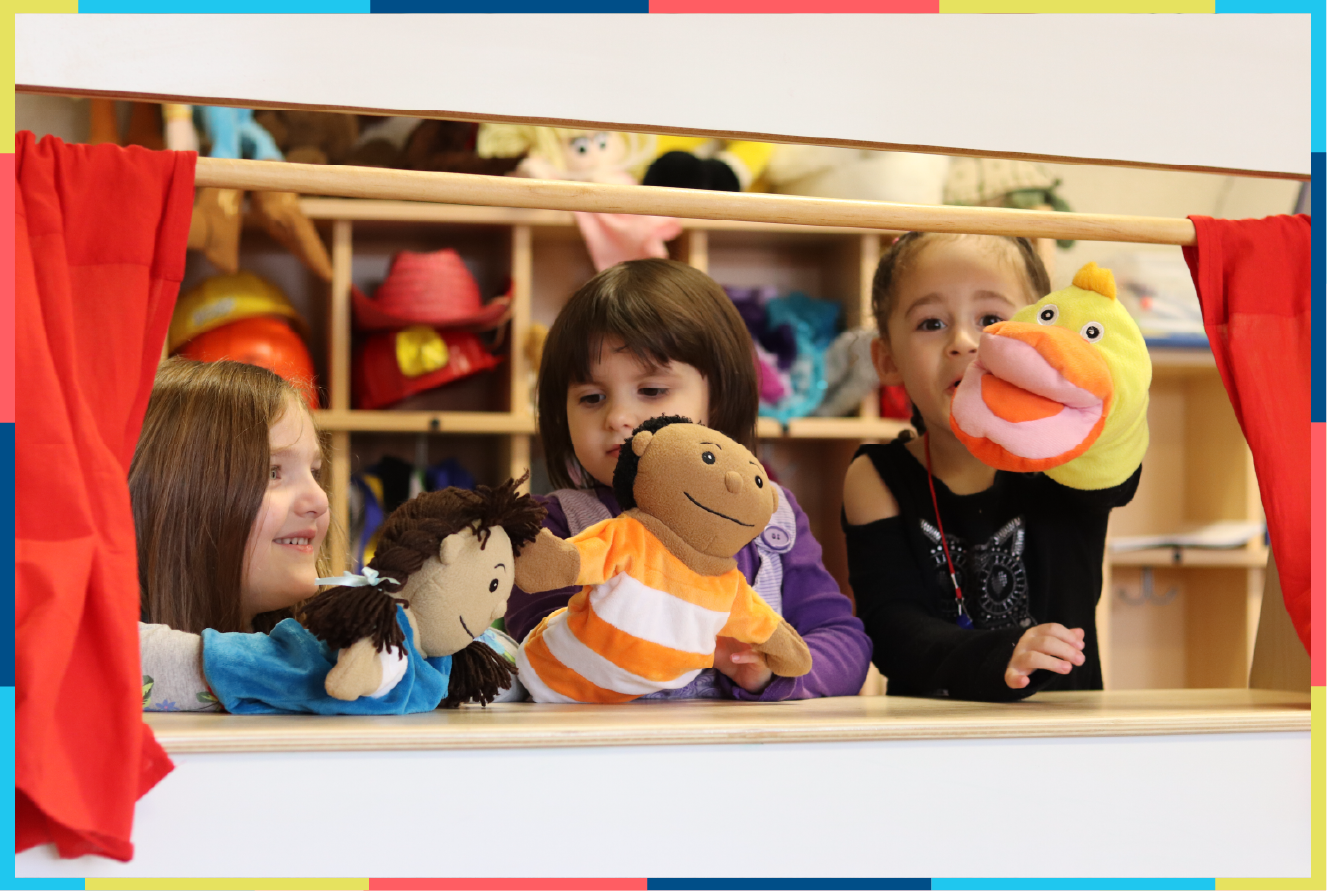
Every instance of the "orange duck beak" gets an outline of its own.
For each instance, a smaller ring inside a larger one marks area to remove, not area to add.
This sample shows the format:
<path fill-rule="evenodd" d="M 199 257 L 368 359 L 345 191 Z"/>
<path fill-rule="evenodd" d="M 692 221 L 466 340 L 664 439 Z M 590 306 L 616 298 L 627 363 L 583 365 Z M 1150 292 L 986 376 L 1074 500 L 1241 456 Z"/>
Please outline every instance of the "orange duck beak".
<path fill-rule="evenodd" d="M 1110 371 L 1101 353 L 1076 332 L 1059 326 L 1008 321 L 987 327 L 982 333 L 976 359 L 969 365 L 952 401 L 950 422 L 953 432 L 981 462 L 998 469 L 1025 472 L 1045 470 L 1063 464 L 1085 452 L 1100 434 L 1112 404 L 1114 391 Z"/>

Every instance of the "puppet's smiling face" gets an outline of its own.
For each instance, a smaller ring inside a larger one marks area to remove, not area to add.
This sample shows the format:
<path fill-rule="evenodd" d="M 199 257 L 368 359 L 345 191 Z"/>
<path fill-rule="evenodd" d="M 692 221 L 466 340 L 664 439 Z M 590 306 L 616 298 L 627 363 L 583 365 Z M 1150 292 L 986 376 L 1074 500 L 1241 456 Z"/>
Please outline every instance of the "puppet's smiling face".
<path fill-rule="evenodd" d="M 1151 368 L 1142 334 L 1115 296 L 1115 284 L 1110 272 L 1090 263 L 1077 273 L 1072 286 L 1050 294 L 1015 314 L 1011 320 L 987 327 L 982 334 L 976 359 L 968 366 L 952 405 L 951 428 L 972 453 L 989 466 L 1014 471 L 1038 471 L 1059 467 L 1085 453 L 1100 438 L 1109 442 L 1116 431 L 1136 425 L 1145 416 Z"/>
<path fill-rule="evenodd" d="M 504 614 L 514 578 L 514 557 L 510 538 L 501 526 L 489 528 L 486 544 L 469 527 L 442 539 L 437 558 L 431 558 L 410 577 L 398 596 L 408 599 L 419 631 L 418 648 L 428 657 L 449 655 L 465 648 L 495 620 Z"/>
<path fill-rule="evenodd" d="M 640 510 L 659 519 L 693 548 L 711 556 L 731 557 L 764 530 L 778 504 L 776 489 L 770 482 L 764 468 L 744 446 L 717 432 L 701 425 L 676 423 L 666 426 L 651 435 L 643 446 L 636 441 L 646 434 L 637 434 L 632 444 L 640 459 L 633 491 Z"/>

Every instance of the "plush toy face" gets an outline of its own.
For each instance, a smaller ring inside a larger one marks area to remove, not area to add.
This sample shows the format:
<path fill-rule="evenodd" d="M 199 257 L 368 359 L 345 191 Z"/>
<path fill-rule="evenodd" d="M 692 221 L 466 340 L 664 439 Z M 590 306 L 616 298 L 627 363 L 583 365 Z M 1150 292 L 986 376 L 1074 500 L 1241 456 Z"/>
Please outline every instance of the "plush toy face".
<path fill-rule="evenodd" d="M 514 556 L 510 538 L 502 527 L 491 527 L 486 544 L 481 548 L 480 539 L 469 527 L 442 539 L 437 558 L 431 558 L 411 576 L 397 596 L 410 600 L 410 611 L 415 617 L 419 636 L 418 647 L 426 656 L 434 657 L 452 654 L 465 648 L 495 620 L 504 614 L 514 578 Z"/>
<path fill-rule="evenodd" d="M 1136 423 L 1140 411 L 1145 412 L 1151 370 L 1140 330 L 1115 298 L 1114 282 L 1109 272 L 1089 263 L 1074 279 L 1074 285 L 1053 293 L 1015 314 L 1011 320 L 987 327 L 982 334 L 976 359 L 969 366 L 952 402 L 951 428 L 975 456 L 990 466 L 1005 470 L 1034 471 L 1057 467 L 1083 454 L 1100 438 L 1110 439 L 1112 429 Z"/>
<path fill-rule="evenodd" d="M 566 170 L 574 174 L 588 174 L 605 169 L 619 169 L 626 164 L 627 147 L 620 134 L 602 131 L 581 134 L 568 139 L 564 145 Z"/>
<path fill-rule="evenodd" d="M 653 433 L 639 432 L 631 440 L 632 451 L 640 458 L 633 490 L 639 510 L 658 519 L 693 548 L 714 557 L 731 557 L 763 531 L 778 505 L 778 495 L 763 467 L 745 447 L 712 429 L 696 424 L 674 423 Z"/>

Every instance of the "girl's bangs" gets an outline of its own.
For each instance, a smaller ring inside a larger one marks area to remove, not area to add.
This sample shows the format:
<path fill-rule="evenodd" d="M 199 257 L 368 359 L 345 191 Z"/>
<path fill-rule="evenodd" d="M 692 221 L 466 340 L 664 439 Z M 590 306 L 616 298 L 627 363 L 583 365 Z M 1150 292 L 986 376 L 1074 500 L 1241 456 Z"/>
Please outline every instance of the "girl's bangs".
<path fill-rule="evenodd" d="M 605 343 L 616 340 L 621 341 L 624 346 L 636 359 L 649 368 L 661 366 L 674 361 L 682 362 L 700 368 L 694 357 L 686 355 L 679 347 L 678 339 L 660 330 L 650 330 L 650 326 L 618 325 L 607 323 L 590 330 L 586 336 L 574 341 L 568 364 L 570 383 L 585 383 L 590 380 L 592 364 L 599 358 Z"/>

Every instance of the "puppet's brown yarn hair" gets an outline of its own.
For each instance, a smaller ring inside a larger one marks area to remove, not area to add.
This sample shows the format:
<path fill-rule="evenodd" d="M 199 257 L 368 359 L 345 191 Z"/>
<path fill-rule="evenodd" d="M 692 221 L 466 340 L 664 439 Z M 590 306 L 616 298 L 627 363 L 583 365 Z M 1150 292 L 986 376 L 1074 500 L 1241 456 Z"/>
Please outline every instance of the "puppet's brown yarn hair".
<path fill-rule="evenodd" d="M 319 594 L 304 605 L 299 619 L 309 631 L 332 647 L 338 649 L 349 647 L 362 637 L 371 636 L 376 650 L 381 652 L 388 648 L 403 651 L 404 633 L 396 618 L 397 604 L 408 606 L 408 601 L 393 596 L 381 589 L 389 586 L 385 582 L 380 588 L 339 586 Z"/>
<path fill-rule="evenodd" d="M 502 689 L 510 686 L 516 674 L 515 667 L 481 640 L 476 639 L 461 651 L 453 654 L 446 698 L 441 703 L 440 708 L 456 708 L 466 701 L 477 701 L 483 706 L 494 700 Z"/>
<path fill-rule="evenodd" d="M 480 486 L 474 491 L 451 488 L 423 494 L 403 504 L 385 521 L 374 556 L 368 565 L 388 580 L 375 587 L 336 587 L 318 595 L 304 605 L 300 620 L 311 633 L 335 647 L 345 647 L 362 637 L 371 637 L 379 653 L 387 647 L 401 648 L 405 637 L 396 619 L 396 604 L 409 605 L 393 595 L 403 588 L 411 576 L 430 558 L 437 558 L 442 541 L 448 536 L 472 527 L 484 546 L 493 527 L 502 527 L 510 539 L 514 554 L 538 535 L 546 510 L 531 497 L 517 491 L 528 477 L 528 472 L 519 479 L 510 479 L 497 487 Z"/>

